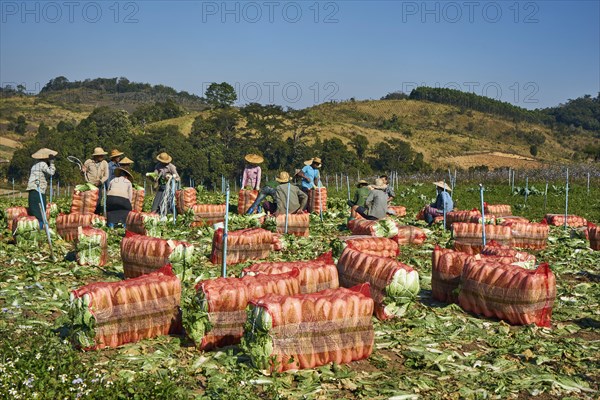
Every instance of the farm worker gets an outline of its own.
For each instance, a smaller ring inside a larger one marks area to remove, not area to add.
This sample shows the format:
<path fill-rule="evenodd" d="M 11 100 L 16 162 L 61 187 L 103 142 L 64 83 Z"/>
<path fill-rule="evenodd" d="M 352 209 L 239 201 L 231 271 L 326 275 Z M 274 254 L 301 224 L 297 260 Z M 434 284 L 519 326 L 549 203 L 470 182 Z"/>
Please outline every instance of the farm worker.
<path fill-rule="evenodd" d="M 425 214 L 424 216 L 425 220 L 428 224 L 432 224 L 436 216 L 442 216 L 445 208 L 446 214 L 454 209 L 453 202 L 450 193 L 452 190 L 448 185 L 443 182 L 439 181 L 438 182 L 434 182 L 434 184 L 437 188 L 437 194 L 436 201 L 425 208 Z"/>
<path fill-rule="evenodd" d="M 101 214 L 100 206 L 101 200 L 103 196 L 104 186 L 109 177 L 108 164 L 104 159 L 104 158 L 108 153 L 104 151 L 101 147 L 96 147 L 92 154 L 92 158 L 85 161 L 82 171 L 87 182 L 91 183 L 99 188 L 99 193 L 95 214 Z"/>
<path fill-rule="evenodd" d="M 46 148 L 42 148 L 34 153 L 31 157 L 38 161 L 32 166 L 27 186 L 28 196 L 28 214 L 37 218 L 40 224 L 40 228 L 43 229 L 43 219 L 42 212 L 40 209 L 40 204 L 46 207 L 46 198 L 45 194 L 47 187 L 47 181 L 49 177 L 54 175 L 56 170 L 54 163 L 54 158 L 59 152 Z M 42 200 L 37 190 L 38 186 L 42 195 Z"/>
<path fill-rule="evenodd" d="M 107 185 L 110 184 L 111 180 L 115 177 L 114 172 L 116 168 L 120 166 L 120 161 L 124 153 L 116 149 L 113 149 L 110 154 L 109 159 L 110 157 L 110 161 L 108 163 L 109 177 L 108 175 Z"/>
<path fill-rule="evenodd" d="M 252 190 L 260 190 L 261 172 L 261 168 L 259 165 L 265 160 L 261 156 L 254 154 L 249 154 L 245 156 L 245 160 L 248 164 L 244 168 L 242 179 L 242 188 Z"/>
<path fill-rule="evenodd" d="M 388 205 L 390 205 L 395 196 L 395 193 L 392 186 L 389 185 L 389 179 L 387 175 L 381 175 L 380 177 L 384 182 L 387 187 L 385 191 L 385 192 L 388 197 Z M 395 211 L 389 208 L 388 207 L 387 214 L 393 215 L 397 215 Z"/>
<path fill-rule="evenodd" d="M 308 194 L 309 190 L 319 186 L 320 180 L 320 176 L 319 169 L 322 165 L 320 157 L 316 157 L 311 159 L 304 162 L 305 165 L 302 169 L 298 174 L 301 178 L 302 176 L 301 188 L 304 193 Z"/>
<path fill-rule="evenodd" d="M 129 170 L 134 162 L 130 159 L 128 157 L 124 157 L 121 161 L 120 159 L 119 166 L 122 168 Z"/>
<path fill-rule="evenodd" d="M 356 210 L 356 212 L 366 219 L 371 220 L 376 220 L 385 218 L 386 216 L 388 197 L 385 191 L 387 187 L 382 178 L 377 178 L 374 185 L 371 186 L 372 189 L 365 201 L 365 207 L 359 206 Z"/>
<path fill-rule="evenodd" d="M 288 172 L 281 171 L 275 179 L 279 184 L 275 189 L 274 204 L 266 203 L 265 209 L 276 216 L 280 214 L 285 215 L 286 211 L 286 205 L 288 205 L 287 211 L 291 214 L 301 214 L 303 211 L 308 201 L 308 195 L 304 193 L 301 189 L 291 183 L 291 178 Z M 289 203 L 288 200 L 288 185 L 289 187 Z"/>
<path fill-rule="evenodd" d="M 132 201 L 133 193 L 132 182 L 133 178 L 130 172 L 123 168 L 119 167 L 114 169 L 115 176 L 108 185 L 106 201 L 107 215 L 107 221 L 108 227 L 113 228 L 115 224 L 120 223 L 124 226 L 128 215 L 132 208 L 131 200 Z"/>
<path fill-rule="evenodd" d="M 359 206 L 364 207 L 366 200 L 370 193 L 370 190 L 368 186 L 368 182 L 365 180 L 360 180 L 357 184 L 357 189 L 354 196 L 354 200 L 348 200 L 347 203 L 350 207 Z"/>
<path fill-rule="evenodd" d="M 157 212 L 163 199 L 167 183 L 172 179 L 178 182 L 180 178 L 175 167 L 171 162 L 173 158 L 165 152 L 161 152 L 156 158 L 158 162 L 155 166 L 154 172 L 156 180 L 158 184 L 158 189 L 152 205 L 151 212 Z M 170 203 L 166 212 L 171 212 L 172 206 Z"/>

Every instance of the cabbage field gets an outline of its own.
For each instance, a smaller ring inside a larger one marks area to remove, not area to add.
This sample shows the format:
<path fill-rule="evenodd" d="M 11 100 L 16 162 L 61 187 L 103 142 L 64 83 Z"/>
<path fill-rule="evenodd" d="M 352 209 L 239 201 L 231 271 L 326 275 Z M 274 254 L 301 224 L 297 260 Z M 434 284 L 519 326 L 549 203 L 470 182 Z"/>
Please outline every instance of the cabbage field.
<path fill-rule="evenodd" d="M 373 319 L 376 343 L 372 354 L 366 359 L 344 365 L 330 364 L 313 369 L 267 374 L 254 368 L 247 350 L 238 345 L 201 352 L 190 338 L 183 335 L 170 335 L 100 350 L 82 351 L 73 346 L 73 329 L 69 315 L 70 291 L 93 282 L 113 282 L 125 278 L 119 248 L 125 229 L 107 229 L 108 261 L 102 268 L 77 264 L 75 244 L 53 237 L 54 262 L 44 235 L 30 237 L 15 244 L 3 217 L 0 251 L 0 398 L 13 399 L 137 398 L 185 399 L 192 398 L 223 399 L 508 399 L 591 399 L 600 397 L 600 251 L 591 251 L 589 242 L 579 230 L 551 226 L 546 249 L 534 252 L 539 263 L 547 262 L 556 277 L 557 294 L 550 329 L 533 325 L 517 326 L 465 312 L 457 304 L 447 305 L 431 298 L 432 251 L 436 245 L 451 247 L 452 235 L 439 224 L 430 227 L 415 218 L 418 211 L 436 195 L 432 184 L 412 183 L 398 185 L 393 203 L 407 207 L 407 217 L 394 218 L 402 224 L 426 228 L 427 238 L 422 245 L 401 246 L 398 260 L 418 271 L 420 289 L 415 300 L 398 317 L 384 321 Z M 281 251 L 271 251 L 268 261 L 312 260 L 338 244 L 337 237 L 350 235 L 346 225 L 350 214 L 345 191 L 329 188 L 327 212 L 310 215 L 310 237 L 283 236 Z M 182 308 L 191 307 L 197 281 L 221 276 L 221 266 L 209 262 L 214 231 L 212 227 L 190 227 L 190 215 L 182 214 L 175 225 L 171 219 L 159 226 L 161 238 L 185 241 L 195 246 L 190 272 L 178 274 L 182 281 Z M 565 213 L 565 183 L 550 185 L 546 197 L 539 183 L 530 182 L 527 191 L 498 183 L 486 185 L 485 198 L 491 204 L 510 204 L 514 214 L 538 221 L 547 213 Z M 600 187 L 592 185 L 588 194 L 585 184 L 569 187 L 569 212 L 600 224 Z M 479 208 L 479 182 L 460 182 L 455 191 L 455 207 L 462 210 Z M 234 216 L 237 205 L 237 192 L 230 199 L 230 231 L 257 225 L 257 219 Z M 198 194 L 198 204 L 223 204 L 226 195 L 203 191 Z M 0 210 L 17 205 L 26 206 L 26 198 L 4 196 L 0 198 Z M 228 276 L 237 276 L 255 261 L 228 266 Z M 71 198 L 54 199 L 60 212 L 69 212 Z M 102 239 L 92 235 L 79 246 L 90 247 Z M 149 209 L 153 196 L 145 198 L 145 210 Z M 85 259 L 98 259 L 101 255 L 89 253 Z"/>

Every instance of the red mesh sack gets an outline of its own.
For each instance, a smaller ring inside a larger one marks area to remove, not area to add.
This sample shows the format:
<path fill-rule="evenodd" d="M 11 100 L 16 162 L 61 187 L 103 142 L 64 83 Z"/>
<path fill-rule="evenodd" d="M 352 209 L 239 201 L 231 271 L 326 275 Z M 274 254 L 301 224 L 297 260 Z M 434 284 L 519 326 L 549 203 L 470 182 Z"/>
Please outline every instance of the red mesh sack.
<path fill-rule="evenodd" d="M 549 227 L 547 224 L 531 223 L 505 222 L 504 225 L 509 226 L 511 230 L 512 240 L 511 242 L 514 247 L 524 248 L 538 250 L 546 248 L 549 231 Z"/>
<path fill-rule="evenodd" d="M 9 231 L 13 233 L 13 220 L 18 217 L 23 217 L 28 215 L 27 209 L 24 207 L 8 207 L 5 211 L 5 216 L 8 226 Z"/>
<path fill-rule="evenodd" d="M 79 265 L 86 265 L 103 266 L 106 264 L 108 257 L 107 234 L 104 230 L 90 227 L 79 227 L 76 242 L 76 257 Z M 86 237 L 89 240 L 85 240 Z"/>
<path fill-rule="evenodd" d="M 364 253 L 377 256 L 395 258 L 399 255 L 400 251 L 398 243 L 391 239 L 362 235 L 356 235 L 340 238 L 345 242 L 347 246 Z"/>
<path fill-rule="evenodd" d="M 126 220 L 126 229 L 131 232 L 142 235 L 159 236 L 159 232 L 160 218 L 159 214 L 154 213 L 137 212 L 133 211 L 128 213 Z"/>
<path fill-rule="evenodd" d="M 533 255 L 523 251 L 519 251 L 509 246 L 503 245 L 494 241 L 489 241 L 486 245 L 481 252 L 482 255 L 494 256 L 509 257 L 514 257 L 517 261 L 528 262 L 536 263 L 536 257 Z"/>
<path fill-rule="evenodd" d="M 314 188 L 309 190 L 308 197 L 308 211 L 312 213 L 316 213 L 325 212 L 327 209 L 327 187 L 320 187 L 318 188 Z"/>
<path fill-rule="evenodd" d="M 207 204 L 195 204 L 190 208 L 193 210 L 194 216 L 193 222 L 191 224 L 192 227 L 199 227 L 210 226 L 225 221 L 226 204 L 219 205 Z"/>
<path fill-rule="evenodd" d="M 465 223 L 470 222 L 473 217 L 481 217 L 480 211 L 476 209 L 471 210 L 455 211 L 447 212 L 446 216 L 446 220 L 447 226 L 449 226 L 456 222 L 461 222 Z"/>
<path fill-rule="evenodd" d="M 401 217 L 406 216 L 406 207 L 402 206 L 388 206 L 388 210 L 390 210 L 394 212 L 396 217 Z"/>
<path fill-rule="evenodd" d="M 545 221 L 550 225 L 557 226 L 564 226 L 565 222 L 565 214 L 546 214 L 542 222 Z M 574 228 L 587 225 L 587 221 L 585 218 L 574 215 L 567 215 L 567 226 Z"/>
<path fill-rule="evenodd" d="M 588 234 L 590 243 L 590 247 L 594 250 L 600 250 L 600 230 L 598 226 L 592 225 L 588 227 Z"/>
<path fill-rule="evenodd" d="M 245 214 L 250 207 L 258 197 L 259 191 L 257 190 L 250 190 L 240 189 L 238 197 L 238 214 L 242 215 Z M 257 211 L 255 209 L 255 214 Z"/>
<path fill-rule="evenodd" d="M 95 187 L 90 190 L 85 191 L 81 192 L 74 189 L 72 196 L 72 204 L 70 209 L 70 213 L 73 214 L 77 213 L 80 214 L 92 214 L 95 212 L 97 203 L 98 202 L 99 192 L 98 188 Z"/>
<path fill-rule="evenodd" d="M 308 237 L 310 229 L 310 216 L 307 212 L 302 214 L 288 214 L 288 234 L 301 237 Z M 279 214 L 276 218 L 276 232 L 282 235 L 285 231 L 285 214 Z"/>
<path fill-rule="evenodd" d="M 137 212 L 141 212 L 143 211 L 143 207 L 145 196 L 145 190 L 143 189 L 137 189 L 139 190 L 134 190 L 133 189 L 131 205 L 132 203 L 132 210 Z"/>
<path fill-rule="evenodd" d="M 461 223 L 457 222 L 452 225 L 453 238 L 455 239 L 455 250 L 467 252 L 470 254 L 478 254 L 483 249 L 482 240 L 482 225 L 474 223 Z M 511 244 L 512 238 L 510 227 L 497 225 L 486 225 L 486 240 L 489 241 L 493 240 L 499 243 L 508 245 Z"/>
<path fill-rule="evenodd" d="M 439 256 L 434 266 L 432 266 L 432 277 L 431 281 L 432 293 L 433 298 L 440 301 L 448 303 L 456 303 L 458 296 L 457 290 L 459 286 L 461 275 L 465 261 L 471 256 L 467 253 L 445 249 L 439 250 Z"/>
<path fill-rule="evenodd" d="M 400 245 L 408 245 L 410 244 L 419 245 L 423 244 L 427 237 L 423 229 L 417 227 L 411 226 L 397 226 L 398 232 L 396 236 L 392 238 L 395 241 Z"/>
<path fill-rule="evenodd" d="M 184 214 L 187 210 L 191 208 L 196 204 L 197 198 L 197 193 L 195 188 L 191 187 L 189 187 L 182 189 L 175 191 L 176 201 L 176 209 L 179 214 Z"/>
<path fill-rule="evenodd" d="M 273 240 L 273 233 L 261 228 L 251 228 L 240 230 L 228 232 L 227 243 L 227 264 L 235 264 L 254 259 L 261 259 L 268 258 Z M 212 264 L 221 264 L 223 251 L 223 229 L 220 228 L 215 231 L 213 238 L 211 257 Z"/>
<path fill-rule="evenodd" d="M 106 223 L 105 217 L 94 214 L 87 213 L 87 214 L 72 213 L 70 214 L 59 214 L 56 219 L 56 230 L 58 235 L 62 237 L 66 241 L 74 241 L 77 239 L 78 227 L 83 227 L 104 226 Z"/>
<path fill-rule="evenodd" d="M 486 215 L 488 214 L 492 214 L 498 217 L 511 216 L 512 214 L 512 209 L 510 205 L 502 204 L 493 205 L 488 203 L 484 202 L 484 211 Z"/>

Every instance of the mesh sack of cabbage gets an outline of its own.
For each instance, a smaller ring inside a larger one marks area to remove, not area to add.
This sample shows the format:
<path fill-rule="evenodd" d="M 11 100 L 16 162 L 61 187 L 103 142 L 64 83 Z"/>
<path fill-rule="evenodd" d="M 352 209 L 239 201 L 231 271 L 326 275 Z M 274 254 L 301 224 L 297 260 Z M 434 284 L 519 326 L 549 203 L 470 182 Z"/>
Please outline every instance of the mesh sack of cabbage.
<path fill-rule="evenodd" d="M 32 216 L 21 216 L 13 219 L 12 224 L 12 233 L 17 245 L 38 245 L 40 241 L 45 239 L 45 236 L 42 237 L 40 230 L 40 224 L 36 217 Z"/>
<path fill-rule="evenodd" d="M 245 214 L 250 207 L 258 197 L 259 191 L 257 190 L 250 190 L 240 189 L 238 196 L 238 211 L 237 209 L 238 214 Z M 257 210 L 253 211 L 257 213 Z"/>
<path fill-rule="evenodd" d="M 512 239 L 511 242 L 512 246 L 522 248 L 537 250 L 546 248 L 549 232 L 549 228 L 548 224 L 542 223 L 531 223 L 509 222 L 503 222 L 503 225 L 510 227 Z"/>
<path fill-rule="evenodd" d="M 69 316 L 71 320 L 72 337 L 76 345 L 85 350 L 101 349 L 107 347 L 114 347 L 148 338 L 181 332 L 181 321 L 179 309 L 181 293 L 181 285 L 179 280 L 173 273 L 169 264 L 160 269 L 137 278 L 122 281 L 94 283 L 80 288 L 71 292 Z"/>
<path fill-rule="evenodd" d="M 550 225 L 557 226 L 561 226 L 565 225 L 565 214 L 546 214 L 541 222 L 545 222 Z M 587 221 L 585 218 L 574 215 L 567 215 L 566 222 L 567 226 L 572 227 L 578 227 L 587 225 Z"/>
<path fill-rule="evenodd" d="M 398 226 L 393 220 L 389 219 L 371 220 L 355 219 L 348 221 L 347 225 L 353 235 L 365 235 L 379 237 L 392 238 L 398 234 Z"/>
<path fill-rule="evenodd" d="M 526 223 L 530 223 L 530 220 L 524 217 L 518 216 L 505 216 L 499 217 L 501 216 L 496 216 L 496 224 L 500 225 L 505 223 L 512 222 Z"/>
<path fill-rule="evenodd" d="M 394 214 L 391 214 L 397 217 L 402 217 L 406 216 L 406 207 L 402 206 L 388 206 L 388 212 L 390 211 Z"/>
<path fill-rule="evenodd" d="M 286 296 L 300 294 L 299 272 L 297 268 L 289 272 L 275 275 L 260 274 L 256 276 L 245 276 L 241 278 L 220 278 L 202 281 L 196 285 L 196 292 L 183 310 L 183 320 L 186 333 L 202 351 L 239 343 L 242 337 L 246 320 L 246 310 L 248 303 L 269 294 L 276 294 Z"/>
<path fill-rule="evenodd" d="M 261 228 L 251 228 L 247 229 L 232 231 L 228 232 L 227 241 L 227 264 L 235 264 L 254 259 L 263 259 L 268 257 L 273 243 L 273 233 Z M 213 264 L 221 264 L 223 259 L 223 228 L 218 228 L 213 235 L 212 250 L 210 260 Z"/>
<path fill-rule="evenodd" d="M 131 202 L 132 206 L 132 210 L 137 212 L 141 212 L 143 211 L 143 207 L 145 196 L 145 191 L 143 187 L 135 184 L 133 186 L 132 198 Z"/>
<path fill-rule="evenodd" d="M 98 200 L 99 194 L 99 189 L 94 185 L 90 183 L 86 183 L 79 185 L 75 186 L 72 196 L 72 202 L 70 210 L 70 213 L 87 214 L 94 214 Z"/>
<path fill-rule="evenodd" d="M 176 209 L 179 214 L 184 214 L 187 210 L 191 208 L 196 204 L 197 200 L 197 193 L 195 188 L 191 187 L 187 187 L 176 191 L 175 195 L 176 197 Z"/>
<path fill-rule="evenodd" d="M 325 212 L 327 209 L 327 187 L 319 187 L 315 188 L 309 190 L 308 197 L 308 211 L 312 213 L 316 213 Z"/>
<path fill-rule="evenodd" d="M 332 245 L 335 257 L 339 257 L 347 246 L 364 253 L 377 256 L 395 258 L 399 255 L 400 251 L 398 243 L 393 240 L 381 237 L 376 237 L 365 235 L 352 235 L 333 240 Z"/>
<path fill-rule="evenodd" d="M 135 212 L 133 211 L 128 213 L 126 221 L 126 230 L 138 234 L 156 237 L 160 237 L 162 228 L 159 214 L 155 213 Z"/>
<path fill-rule="evenodd" d="M 193 216 L 193 220 L 191 223 L 191 227 L 199 227 L 210 226 L 225 221 L 225 216 L 226 208 L 225 204 L 220 205 L 208 204 L 194 204 L 190 209 Z"/>
<path fill-rule="evenodd" d="M 304 294 L 313 293 L 327 289 L 334 289 L 339 287 L 339 282 L 337 268 L 332 257 L 331 252 L 327 252 L 314 260 L 306 261 L 280 262 L 266 262 L 254 264 L 242 270 L 242 276 L 250 275 L 265 274 L 274 275 L 289 272 L 295 269 L 299 269 L 300 289 L 300 293 Z"/>
<path fill-rule="evenodd" d="M 79 227 L 76 246 L 76 257 L 79 265 L 103 266 L 106 264 L 108 256 L 107 247 L 107 236 L 106 232 L 100 229 L 89 227 Z"/>
<path fill-rule="evenodd" d="M 485 224 L 488 225 L 493 225 L 497 224 L 497 219 L 495 215 L 486 213 L 485 216 Z M 471 216 L 469 220 L 464 222 L 481 224 L 484 218 L 484 217 L 480 215 L 478 216 Z"/>
<path fill-rule="evenodd" d="M 27 210 L 25 207 L 9 207 L 4 211 L 4 215 L 7 223 L 8 229 L 12 234 L 13 231 L 13 221 L 18 217 L 23 217 L 28 215 Z"/>
<path fill-rule="evenodd" d="M 431 279 L 432 295 L 434 299 L 447 303 L 456 303 L 458 298 L 458 289 L 461 275 L 464 263 L 470 256 L 469 254 L 449 249 L 443 249 L 436 245 L 432 255 L 432 275 Z"/>
<path fill-rule="evenodd" d="M 481 217 L 480 211 L 476 209 L 470 210 L 460 210 L 447 212 L 446 216 L 446 220 L 447 226 L 449 226 L 457 222 L 470 222 L 473 217 Z"/>
<path fill-rule="evenodd" d="M 90 213 L 85 214 L 75 213 L 69 214 L 59 214 L 56 219 L 56 228 L 58 235 L 62 237 L 66 241 L 73 241 L 77 240 L 79 227 L 91 227 L 100 228 L 106 225 L 105 217 Z"/>
<path fill-rule="evenodd" d="M 374 332 L 372 318 L 374 303 L 369 294 L 368 283 L 349 289 L 342 288 L 325 290 L 317 293 L 291 296 L 269 295 L 252 302 L 249 309 L 242 346 L 256 368 L 273 372 L 313 368 L 331 363 L 344 364 L 369 357 L 372 352 L 374 344 Z"/>
<path fill-rule="evenodd" d="M 197 259 L 194 246 L 185 242 L 163 239 L 137 234 L 131 232 L 127 232 L 121 243 L 121 258 L 123 262 L 123 267 L 125 278 L 134 278 L 152 272 L 161 268 L 166 264 L 171 264 L 173 272 L 181 279 L 190 275 L 189 270 L 193 264 Z"/>
<path fill-rule="evenodd" d="M 486 215 L 488 214 L 492 214 L 498 217 L 511 216 L 512 214 L 512 209 L 510 205 L 502 204 L 497 204 L 495 205 L 484 202 L 484 211 Z"/>
<path fill-rule="evenodd" d="M 482 237 L 482 233 L 483 229 L 481 224 L 471 223 L 457 223 L 452 224 L 452 233 L 455 241 L 454 246 L 455 250 L 465 252 L 472 255 L 475 254 L 479 254 L 483 248 Z M 497 225 L 486 225 L 486 240 L 491 241 L 493 240 L 501 244 L 510 245 L 512 242 L 512 237 L 510 227 Z"/>
<path fill-rule="evenodd" d="M 398 225 L 397 228 L 398 232 L 392 239 L 400 245 L 419 245 L 423 244 L 427 237 L 425 230 L 414 226 L 402 226 Z"/>
<path fill-rule="evenodd" d="M 481 252 L 482 255 L 497 256 L 508 257 L 514 257 L 517 261 L 522 262 L 530 262 L 535 264 L 536 260 L 535 256 L 529 253 L 523 251 L 519 251 L 511 247 L 512 246 L 503 245 L 495 241 L 489 241 L 483 248 Z"/>
<path fill-rule="evenodd" d="M 589 223 L 588 228 L 588 235 L 590 243 L 590 247 L 594 250 L 600 250 L 600 228 L 597 226 Z"/>
<path fill-rule="evenodd" d="M 409 306 L 416 298 L 420 288 L 419 283 L 419 275 L 413 268 L 390 258 L 369 255 L 347 247 L 343 252 L 337 264 L 340 286 L 348 288 L 363 283 L 369 283 L 371 287 L 371 295 L 375 303 L 375 314 L 378 319 L 384 320 L 404 315 Z"/>
<path fill-rule="evenodd" d="M 550 327 L 552 309 L 556 295 L 556 284 L 555 277 L 547 264 L 541 264 L 534 270 L 527 269 L 517 266 L 503 264 L 494 260 L 483 260 L 470 259 L 465 264 L 461 277 L 461 285 L 458 300 L 459 304 L 464 310 L 489 317 L 495 317 L 516 325 L 525 325 L 534 323 L 539 326 Z"/>
<path fill-rule="evenodd" d="M 54 223 L 56 218 L 59 214 L 59 209 L 57 204 L 55 203 L 47 203 L 45 208 L 46 212 L 46 218 L 49 224 L 53 224 Z"/>
<path fill-rule="evenodd" d="M 310 230 L 310 216 L 307 212 L 303 214 L 288 214 L 288 229 L 287 233 L 295 236 L 304 237 L 308 237 Z M 285 224 L 286 218 L 285 214 L 278 214 L 275 220 L 276 222 L 276 232 L 281 234 L 285 233 Z"/>

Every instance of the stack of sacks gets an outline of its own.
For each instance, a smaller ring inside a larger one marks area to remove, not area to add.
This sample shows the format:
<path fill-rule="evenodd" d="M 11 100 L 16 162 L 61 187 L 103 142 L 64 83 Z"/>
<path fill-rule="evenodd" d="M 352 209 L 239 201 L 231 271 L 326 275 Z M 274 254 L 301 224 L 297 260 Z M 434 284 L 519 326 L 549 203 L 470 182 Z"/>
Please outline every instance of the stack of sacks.
<path fill-rule="evenodd" d="M 194 204 L 190 209 L 194 216 L 191 225 L 193 227 L 199 227 L 210 226 L 225 221 L 226 204 L 219 205 L 207 204 Z"/>
<path fill-rule="evenodd" d="M 264 259 L 268 257 L 273 243 L 273 233 L 261 228 L 251 228 L 241 230 L 228 232 L 227 243 L 227 264 L 235 264 L 254 259 Z M 210 259 L 213 264 L 221 264 L 223 259 L 223 229 L 220 228 L 215 231 L 213 238 L 211 257 Z"/>
<path fill-rule="evenodd" d="M 5 217 L 7 222 L 8 228 L 8 229 L 12 234 L 13 230 L 13 220 L 18 217 L 24 217 L 28 215 L 27 209 L 24 207 L 10 207 L 5 210 Z"/>
<path fill-rule="evenodd" d="M 242 347 L 250 357 L 254 366 L 262 370 L 281 372 L 291 370 L 313 368 L 331 363 L 343 364 L 369 357 L 372 352 L 374 343 L 374 332 L 372 320 L 373 301 L 369 295 L 368 284 L 349 289 L 333 289 L 311 294 L 290 296 L 270 295 L 251 302 L 251 307 L 246 325 Z"/>
<path fill-rule="evenodd" d="M 526 252 L 519 251 L 509 246 L 498 243 L 494 241 L 489 241 L 486 245 L 481 252 L 482 255 L 494 256 L 507 257 L 513 257 L 519 262 L 523 262 L 535 265 L 536 260 L 535 256 Z"/>
<path fill-rule="evenodd" d="M 471 254 L 476 254 L 480 253 L 483 247 L 482 240 L 482 225 L 474 223 L 454 223 L 452 227 L 453 237 L 455 241 L 454 246 L 455 250 L 462 251 Z M 486 241 L 494 241 L 507 245 L 511 244 L 512 238 L 510 227 L 506 226 L 492 225 L 486 225 Z"/>
<path fill-rule="evenodd" d="M 107 235 L 104 230 L 90 227 L 79 227 L 78 231 L 76 247 L 76 257 L 79 265 L 102 266 L 106 264 L 108 256 L 107 245 Z"/>
<path fill-rule="evenodd" d="M 143 205 L 145 197 L 145 191 L 143 187 L 135 184 L 133 186 L 132 200 L 131 201 L 132 206 L 132 210 L 138 212 L 142 212 L 143 210 Z"/>
<path fill-rule="evenodd" d="M 261 274 L 254 276 L 245 276 L 241 278 L 220 278 L 201 281 L 196 286 L 196 292 L 189 305 L 184 308 L 184 325 L 188 335 L 200 349 L 207 350 L 239 343 L 243 334 L 244 324 L 247 318 L 246 309 L 249 303 L 269 294 L 288 296 L 300 293 L 299 269 L 294 269 L 289 272 L 275 275 Z"/>
<path fill-rule="evenodd" d="M 307 212 L 302 214 L 288 214 L 288 234 L 301 237 L 309 237 L 310 216 Z M 276 232 L 280 234 L 285 233 L 285 222 L 286 218 L 285 214 L 279 214 L 276 218 Z"/>
<path fill-rule="evenodd" d="M 512 246 L 515 247 L 537 250 L 546 248 L 547 241 L 549 232 L 549 228 L 548 224 L 542 223 L 530 223 L 508 222 L 504 222 L 503 225 L 510 226 L 512 238 Z"/>
<path fill-rule="evenodd" d="M 400 251 L 398 243 L 393 240 L 385 238 L 362 235 L 354 235 L 340 238 L 341 247 L 338 251 L 337 256 L 341 255 L 342 251 L 348 246 L 363 253 L 383 257 L 395 258 L 399 255 Z"/>
<path fill-rule="evenodd" d="M 257 190 L 250 190 L 240 189 L 238 197 L 238 214 L 242 215 L 245 214 L 250 207 L 258 197 L 259 191 Z M 253 211 L 256 213 L 258 210 Z"/>
<path fill-rule="evenodd" d="M 555 226 L 565 226 L 565 214 L 546 214 L 543 218 L 542 223 L 546 222 L 547 224 Z M 587 225 L 587 221 L 585 218 L 574 215 L 568 215 L 566 219 L 567 222 L 567 226 L 574 228 Z"/>
<path fill-rule="evenodd" d="M 121 258 L 123 262 L 123 267 L 125 278 L 134 278 L 152 272 L 161 268 L 167 264 L 171 264 L 174 273 L 182 279 L 187 273 L 191 266 L 196 260 L 194 253 L 194 246 L 185 242 L 172 240 L 168 240 L 127 232 L 125 237 L 121 240 Z"/>
<path fill-rule="evenodd" d="M 70 315 L 76 345 L 86 350 L 101 349 L 107 347 L 114 347 L 148 338 L 181 332 L 181 323 L 179 309 L 181 293 L 181 285 L 179 280 L 172 272 L 169 264 L 157 271 L 136 278 L 115 282 L 94 283 L 73 291 L 71 297 Z"/>
<path fill-rule="evenodd" d="M 550 327 L 552 309 L 556 295 L 556 286 L 555 277 L 547 264 L 543 264 L 533 271 L 513 265 L 507 265 L 495 260 L 482 259 L 478 260 L 471 258 L 464 266 L 461 277 L 461 287 L 458 299 L 459 304 L 464 310 L 489 317 L 495 317 L 506 321 L 511 324 L 525 325 L 534 323 L 539 326 Z"/>
<path fill-rule="evenodd" d="M 183 189 L 177 190 L 175 194 L 176 198 L 176 209 L 179 214 L 183 214 L 185 213 L 196 204 L 197 199 L 197 195 L 196 188 L 188 187 Z"/>
<path fill-rule="evenodd" d="M 92 214 L 95 212 L 98 201 L 99 196 L 99 192 L 98 188 L 94 185 L 90 183 L 85 183 L 87 184 L 77 185 L 74 189 L 72 197 L 72 203 L 70 211 L 71 214 L 77 213 L 78 214 Z"/>
<path fill-rule="evenodd" d="M 136 234 L 160 237 L 161 233 L 160 215 L 156 213 L 135 212 L 133 211 L 128 213 L 126 221 L 126 230 Z"/>
<path fill-rule="evenodd" d="M 70 214 L 59 214 L 56 219 L 56 228 L 58 235 L 62 237 L 66 241 L 74 241 L 77 239 L 79 227 L 95 227 L 97 228 L 106 226 L 106 222 L 105 217 L 94 214 L 87 213 L 87 214 L 72 213 Z"/>
<path fill-rule="evenodd" d="M 432 273 L 431 284 L 433 297 L 437 300 L 448 303 L 456 303 L 458 298 L 458 289 L 463 268 L 465 262 L 470 256 L 469 254 L 449 249 L 443 249 L 438 246 L 436 246 L 433 252 L 432 259 Z"/>
<path fill-rule="evenodd" d="M 327 187 L 320 187 L 318 188 L 314 188 L 309 190 L 308 197 L 308 211 L 312 213 L 316 213 L 325 212 L 327 209 Z"/>
<path fill-rule="evenodd" d="M 348 288 L 363 283 L 369 283 L 371 287 L 371 294 L 375 303 L 375 314 L 380 320 L 384 320 L 404 315 L 409 306 L 415 299 L 420 289 L 418 273 L 412 268 L 393 259 L 365 254 L 350 247 L 346 247 L 337 263 L 340 286 Z"/>
<path fill-rule="evenodd" d="M 484 211 L 486 215 L 489 214 L 495 215 L 496 217 L 500 217 L 511 216 L 512 214 L 512 210 L 510 205 L 502 204 L 493 205 L 488 203 L 484 202 Z"/>
<path fill-rule="evenodd" d="M 327 252 L 314 260 L 308 261 L 278 262 L 266 262 L 254 264 L 242 270 L 242 276 L 251 275 L 264 274 L 275 275 L 290 272 L 295 269 L 299 269 L 300 289 L 300 293 L 305 294 L 318 292 L 327 289 L 335 289 L 339 287 L 338 270 L 333 260 L 331 252 Z"/>

